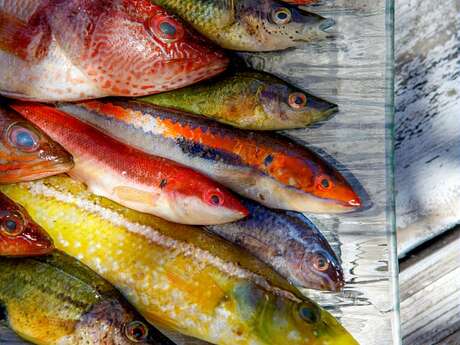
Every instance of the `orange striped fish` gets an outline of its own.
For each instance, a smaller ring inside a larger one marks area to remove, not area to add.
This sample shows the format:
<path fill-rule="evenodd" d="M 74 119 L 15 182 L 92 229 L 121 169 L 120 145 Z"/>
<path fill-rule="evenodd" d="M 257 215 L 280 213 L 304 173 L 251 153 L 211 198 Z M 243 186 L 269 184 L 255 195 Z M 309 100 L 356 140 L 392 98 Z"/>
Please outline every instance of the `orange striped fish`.
<path fill-rule="evenodd" d="M 182 112 L 163 108 L 135 101 L 115 100 L 103 100 L 69 104 L 59 104 L 59 109 L 95 126 L 114 137 L 149 153 L 168 158 L 193 168 L 213 178 L 231 189 L 268 207 L 314 213 L 340 213 L 352 211 L 360 207 L 361 201 L 354 189 L 339 172 L 310 150 L 293 142 L 282 136 L 240 130 Z"/>

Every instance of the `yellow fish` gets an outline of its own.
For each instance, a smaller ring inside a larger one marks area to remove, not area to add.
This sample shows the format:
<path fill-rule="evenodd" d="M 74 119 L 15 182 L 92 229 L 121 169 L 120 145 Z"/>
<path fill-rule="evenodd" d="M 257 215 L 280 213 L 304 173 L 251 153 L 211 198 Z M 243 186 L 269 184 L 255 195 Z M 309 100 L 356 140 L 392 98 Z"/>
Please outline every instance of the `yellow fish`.
<path fill-rule="evenodd" d="M 198 227 L 173 224 L 150 215 L 139 213 L 120 206 L 106 199 L 90 194 L 83 185 L 67 177 L 59 176 L 40 181 L 5 186 L 1 186 L 0 190 L 25 207 L 34 219 L 48 231 L 55 241 L 57 247 L 80 260 L 118 288 L 149 322 L 219 345 L 354 345 L 358 344 L 348 332 L 326 311 L 310 300 L 301 297 L 283 279 L 251 257 Z"/>

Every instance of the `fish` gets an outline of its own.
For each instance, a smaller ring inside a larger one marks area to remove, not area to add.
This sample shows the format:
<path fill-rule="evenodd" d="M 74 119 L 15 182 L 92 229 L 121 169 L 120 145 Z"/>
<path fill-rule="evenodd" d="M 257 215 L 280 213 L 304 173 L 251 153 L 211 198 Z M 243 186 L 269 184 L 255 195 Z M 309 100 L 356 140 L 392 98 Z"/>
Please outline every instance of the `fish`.
<path fill-rule="evenodd" d="M 137 344 L 174 345 L 171 341 L 143 319 L 110 284 L 75 259 L 61 252 L 57 251 L 48 256 L 29 258 L 0 258 L 0 305 L 4 309 L 9 326 L 22 338 L 35 344 L 46 345 L 131 345 Z"/>
<path fill-rule="evenodd" d="M 301 296 L 293 286 L 255 258 L 218 237 L 204 231 L 201 227 L 173 224 L 154 216 L 128 209 L 109 200 L 89 193 L 82 184 L 65 176 L 55 176 L 48 179 L 12 185 L 0 186 L 0 190 L 17 202 L 21 203 L 55 240 L 57 248 L 76 258 L 114 285 L 147 320 L 159 328 L 175 331 L 218 345 L 285 345 L 287 341 L 291 345 L 357 345 L 356 341 L 331 314 L 309 299 Z"/>
<path fill-rule="evenodd" d="M 167 159 L 151 155 L 116 140 L 93 127 L 55 108 L 41 104 L 21 103 L 17 102 L 11 105 L 15 110 L 44 131 L 52 138 L 62 144 L 74 157 L 75 167 L 68 173 L 74 178 L 85 183 L 93 193 L 109 198 L 125 206 L 143 212 L 150 213 L 177 223 L 204 225 L 231 222 L 247 216 L 247 210 L 231 192 L 206 176 L 184 166 Z"/>
<path fill-rule="evenodd" d="M 280 79 L 265 73 L 253 71 L 239 71 L 184 88 L 141 98 L 138 100 L 156 105 L 181 110 L 198 115 L 202 115 L 223 123 L 242 129 L 255 130 L 282 130 L 306 127 L 313 123 L 325 120 L 338 111 L 338 106 L 322 99 L 309 94 L 287 83 Z"/>
<path fill-rule="evenodd" d="M 307 42 L 315 42 L 327 38 L 327 30 L 336 23 L 331 19 L 327 19 L 319 15 L 305 11 L 295 6 L 273 0 L 218 0 L 214 1 L 204 0 L 153 0 L 153 2 L 180 16 L 198 31 L 215 43 L 226 49 L 240 51 L 260 52 L 281 50 L 299 46 Z"/>
<path fill-rule="evenodd" d="M 245 249 L 265 263 L 273 267 L 275 271 L 295 285 L 304 288 L 338 292 L 342 290 L 344 283 L 343 269 L 339 260 L 325 237 L 313 223 L 301 213 L 269 209 L 253 201 L 247 199 L 242 202 L 249 211 L 250 216 L 240 221 L 228 224 L 205 226 L 206 229 Z"/>
<path fill-rule="evenodd" d="M 60 103 L 56 106 L 61 110 L 79 119 L 96 127 L 113 137 L 148 153 L 170 159 L 192 168 L 206 175 L 245 197 L 256 201 L 269 208 L 282 209 L 302 212 L 331 214 L 350 212 L 359 209 L 361 202 L 360 198 L 353 188 L 339 172 L 311 150 L 292 141 L 285 137 L 271 133 L 245 131 L 220 124 L 210 120 L 180 111 L 165 108 L 131 100 L 113 99 L 82 102 L 74 104 Z"/>
<path fill-rule="evenodd" d="M 0 191 L 0 257 L 5 256 L 17 257 L 18 256 L 35 256 L 49 254 L 54 250 L 54 245 L 52 240 L 42 227 L 33 221 L 33 220 L 24 208 L 15 203 Z"/>
<path fill-rule="evenodd" d="M 15 1 L 0 1 L 0 94 L 17 99 L 42 102 L 71 101 L 111 96 L 141 96 L 169 90 L 189 85 L 222 72 L 229 62 L 225 54 L 164 9 L 145 0 L 37 0 Z"/>
<path fill-rule="evenodd" d="M 15 112 L 10 109 L 5 105 L 0 105 L 0 133 L 1 137 L 0 144 L 0 184 L 28 181 L 66 172 L 70 170 L 73 166 L 73 161 L 72 156 L 40 130 Z"/>

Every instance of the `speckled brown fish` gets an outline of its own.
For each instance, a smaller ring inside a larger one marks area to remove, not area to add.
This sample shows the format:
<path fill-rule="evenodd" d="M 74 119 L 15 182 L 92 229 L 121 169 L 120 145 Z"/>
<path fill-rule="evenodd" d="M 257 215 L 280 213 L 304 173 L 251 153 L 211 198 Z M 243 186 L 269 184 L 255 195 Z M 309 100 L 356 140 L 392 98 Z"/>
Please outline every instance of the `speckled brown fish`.
<path fill-rule="evenodd" d="M 192 25 L 199 32 L 224 48 L 233 50 L 246 51 L 274 51 L 298 46 L 307 42 L 314 42 L 327 37 L 325 30 L 334 25 L 334 21 L 303 10 L 296 6 L 272 0 L 152 0 L 156 3 L 177 14 Z"/>
<path fill-rule="evenodd" d="M 255 71 L 239 71 L 233 73 L 229 73 L 207 81 L 187 87 L 146 97 L 138 100 L 152 104 L 185 111 L 198 115 L 202 115 L 238 128 L 254 130 L 281 130 L 305 127 L 313 123 L 325 120 L 338 111 L 337 105 L 307 93 L 269 74 Z"/>

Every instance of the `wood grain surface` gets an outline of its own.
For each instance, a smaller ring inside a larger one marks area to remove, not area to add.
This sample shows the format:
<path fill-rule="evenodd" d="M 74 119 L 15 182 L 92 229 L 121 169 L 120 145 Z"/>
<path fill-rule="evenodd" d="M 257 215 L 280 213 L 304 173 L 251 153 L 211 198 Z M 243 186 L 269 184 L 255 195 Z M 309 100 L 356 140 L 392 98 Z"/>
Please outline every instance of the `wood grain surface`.
<path fill-rule="evenodd" d="M 401 263 L 401 272 L 400 276 L 401 288 L 401 313 L 403 345 L 424 345 L 451 344 L 456 345 L 460 344 L 460 227 L 442 236 L 425 248 L 419 249 L 409 258 Z"/>
<path fill-rule="evenodd" d="M 396 59 L 396 144 L 395 148 L 396 168 L 396 200 L 399 253 L 402 257 L 411 249 L 455 225 L 460 223 L 460 24 L 460 0 L 397 0 L 396 13 L 395 41 Z"/>

